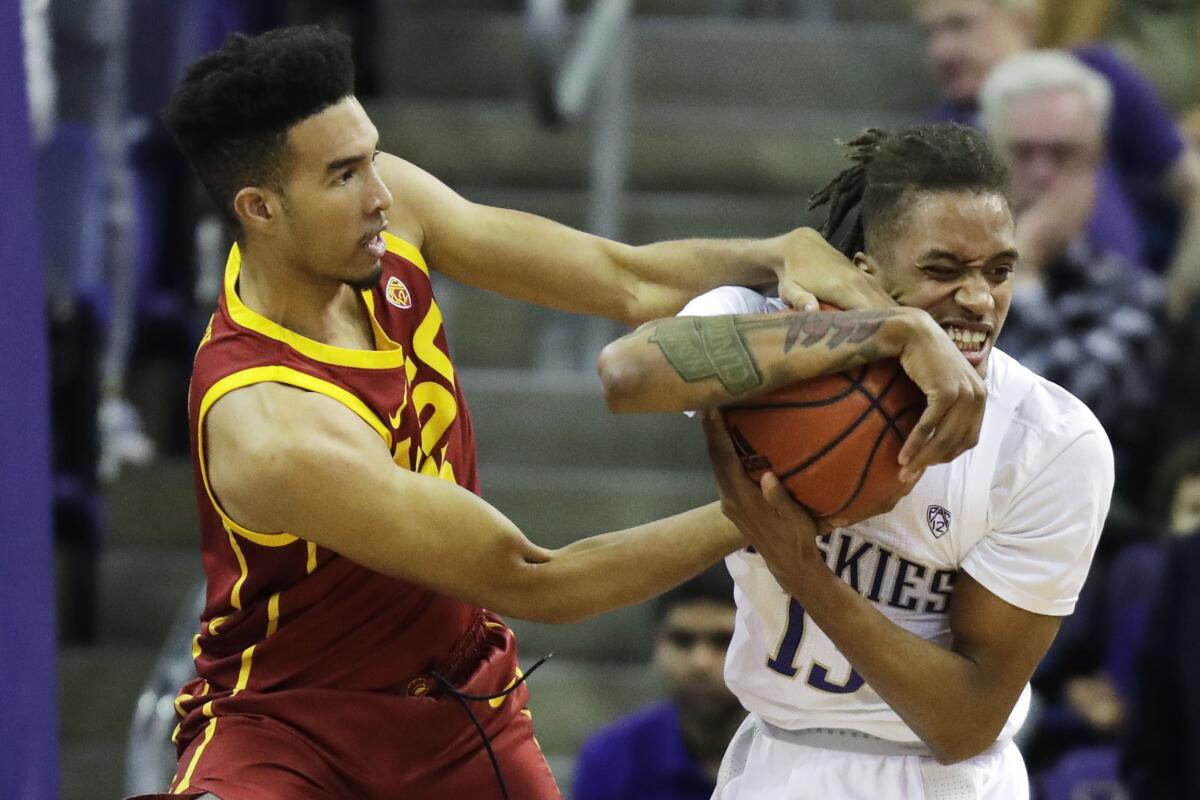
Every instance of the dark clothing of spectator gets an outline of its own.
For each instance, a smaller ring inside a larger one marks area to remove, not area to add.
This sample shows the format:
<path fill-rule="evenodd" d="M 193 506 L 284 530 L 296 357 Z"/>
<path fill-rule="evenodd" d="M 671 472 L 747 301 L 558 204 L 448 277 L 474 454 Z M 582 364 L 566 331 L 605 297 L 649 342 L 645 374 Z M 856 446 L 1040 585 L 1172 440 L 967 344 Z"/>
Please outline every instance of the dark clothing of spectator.
<path fill-rule="evenodd" d="M 582 748 L 574 770 L 572 798 L 576 800 L 709 800 L 716 784 L 688 752 L 683 740 L 678 715 L 674 705 L 668 702 L 648 707 L 618 721 L 589 739 Z"/>
<path fill-rule="evenodd" d="M 1180 441 L 1200 436 L 1200 370 L 1196 369 L 1197 355 L 1200 351 L 1200 301 L 1193 303 L 1187 314 L 1177 322 L 1168 339 L 1168 348 L 1159 388 L 1155 416 L 1156 431 L 1154 439 L 1160 452 L 1165 452 Z"/>
<path fill-rule="evenodd" d="M 1114 448 L 1119 476 L 1136 466 L 1146 448 L 1147 425 L 1154 413 L 1160 364 L 1159 342 L 1164 304 L 1164 292 L 1159 278 L 1130 264 L 1116 254 L 1104 252 L 1079 239 L 1044 271 L 1041 287 L 1031 286 L 1017 288 L 998 345 L 1022 364 L 1071 392 L 1091 409 L 1108 433 Z"/>
<path fill-rule="evenodd" d="M 1163 210 L 1171 207 L 1162 186 L 1169 168 L 1181 157 L 1186 144 L 1178 125 L 1150 82 L 1104 44 L 1091 44 L 1070 50 L 1082 63 L 1103 75 L 1111 85 L 1113 98 L 1106 140 L 1106 161 L 1101 167 L 1096 196 L 1096 206 L 1088 225 L 1088 236 L 1094 247 L 1123 255 L 1127 261 L 1161 271 L 1166 267 L 1170 248 L 1164 241 L 1171 238 L 1170 232 L 1163 232 Z M 945 104 L 934 111 L 930 117 L 936 121 L 953 121 L 973 125 L 979 125 L 979 107 Z"/>
<path fill-rule="evenodd" d="M 1195 680 L 1200 671 L 1200 536 L 1194 534 L 1173 540 L 1168 546 L 1163 583 L 1150 619 L 1147 636 L 1138 661 L 1137 689 L 1125 733 L 1121 769 L 1123 778 L 1134 800 L 1200 800 L 1200 718 L 1200 683 Z"/>

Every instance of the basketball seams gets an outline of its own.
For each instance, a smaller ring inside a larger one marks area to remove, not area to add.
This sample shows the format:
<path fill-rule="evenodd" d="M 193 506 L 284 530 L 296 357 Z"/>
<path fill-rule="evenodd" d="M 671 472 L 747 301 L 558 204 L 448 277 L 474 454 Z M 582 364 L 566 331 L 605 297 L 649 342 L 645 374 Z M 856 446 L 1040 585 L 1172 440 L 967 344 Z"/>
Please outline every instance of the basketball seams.
<path fill-rule="evenodd" d="M 863 368 L 856 377 L 846 373 L 841 373 L 850 384 L 846 397 L 855 390 L 865 398 L 867 406 L 855 420 L 822 448 L 807 459 L 779 476 L 781 481 L 785 481 L 797 473 L 806 469 L 834 450 L 865 422 L 872 411 L 877 411 L 884 420 L 884 428 L 877 438 L 877 442 L 871 452 L 872 459 L 878 447 L 878 440 L 883 438 L 890 429 L 896 429 L 896 421 L 882 405 L 882 401 L 897 382 L 902 370 L 894 369 L 888 382 L 876 397 L 863 383 L 869 371 Z M 870 458 L 859 475 L 860 486 L 870 465 Z M 853 499 L 838 509 L 845 508 Z"/>
<path fill-rule="evenodd" d="M 838 515 L 868 503 L 891 483 L 889 463 L 905 440 L 905 429 L 911 429 L 924 404 L 924 398 L 895 359 L 863 365 L 827 376 L 797 390 L 726 408 L 726 425 L 745 469 L 753 477 L 775 461 L 771 468 L 791 494 L 819 515 Z M 771 445 L 781 424 L 790 430 L 779 446 Z"/>
<path fill-rule="evenodd" d="M 865 485 L 875 458 L 889 431 L 895 431 L 895 424 L 888 422 L 876 437 L 875 442 L 870 451 L 863 468 L 860 472 L 858 483 L 848 499 L 839 507 L 827 516 L 833 516 L 843 511 L 857 500 Z"/>

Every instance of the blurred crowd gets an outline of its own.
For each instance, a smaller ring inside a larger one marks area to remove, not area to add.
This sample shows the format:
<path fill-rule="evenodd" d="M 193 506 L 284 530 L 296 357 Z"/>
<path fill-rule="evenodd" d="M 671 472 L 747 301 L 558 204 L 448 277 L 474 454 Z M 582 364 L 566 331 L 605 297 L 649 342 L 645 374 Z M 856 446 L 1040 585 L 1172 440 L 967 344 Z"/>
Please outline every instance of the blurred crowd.
<path fill-rule="evenodd" d="M 1083 598 L 1033 680 L 1039 701 L 1021 740 L 1038 796 L 1050 800 L 1078 797 L 1200 798 L 1200 690 L 1190 678 L 1200 663 L 1200 323 L 1200 0 L 913 0 L 913 25 L 920 27 L 943 102 L 927 117 L 985 127 L 1011 169 L 1021 263 L 1000 348 L 1086 401 L 1111 436 L 1118 463 L 1117 497 Z M 157 447 L 183 451 L 185 386 L 192 351 L 219 281 L 225 236 L 215 215 L 205 205 L 156 116 L 185 65 L 234 30 L 255 31 L 287 23 L 334 20 L 369 46 L 371 0 L 189 0 L 23 0 L 29 85 L 37 155 L 52 345 L 56 539 L 60 557 L 62 637 L 81 642 L 92 637 L 95 554 L 104 534 L 97 488 L 129 465 L 152 461 Z M 672 690 L 670 699 L 596 736 L 580 756 L 577 798 L 708 797 L 719 756 L 741 713 L 720 683 L 720 662 L 732 628 L 731 587 L 709 574 L 692 587 L 661 600 L 656 661 Z M 134 386 L 130 365 L 151 359 L 169 365 L 163 386 Z M 140 415 L 129 397 L 139 391 L 159 396 L 153 410 Z M 369 95 L 373 79 L 367 70 L 358 84 Z"/>

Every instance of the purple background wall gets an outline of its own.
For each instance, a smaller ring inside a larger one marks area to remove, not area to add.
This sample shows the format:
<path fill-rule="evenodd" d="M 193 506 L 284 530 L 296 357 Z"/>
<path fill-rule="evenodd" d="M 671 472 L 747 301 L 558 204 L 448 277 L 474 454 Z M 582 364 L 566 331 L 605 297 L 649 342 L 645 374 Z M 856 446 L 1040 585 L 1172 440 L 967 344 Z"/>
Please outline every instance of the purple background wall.
<path fill-rule="evenodd" d="M 58 794 L 57 722 L 55 695 L 55 618 L 53 606 L 47 351 L 42 274 L 40 268 L 32 150 L 29 133 L 18 0 L 0 0 L 0 276 L 0 450 L 0 743 L 0 797 L 4 800 L 53 800 Z"/>

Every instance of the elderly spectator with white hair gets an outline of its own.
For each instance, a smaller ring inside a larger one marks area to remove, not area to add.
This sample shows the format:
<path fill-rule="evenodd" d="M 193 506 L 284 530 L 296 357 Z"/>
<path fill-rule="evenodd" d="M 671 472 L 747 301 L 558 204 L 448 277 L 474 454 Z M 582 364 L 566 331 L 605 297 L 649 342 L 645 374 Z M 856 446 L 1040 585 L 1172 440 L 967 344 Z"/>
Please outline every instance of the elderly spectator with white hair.
<path fill-rule="evenodd" d="M 1171 311 L 1179 317 L 1200 294 L 1200 153 L 1187 139 L 1149 81 L 1104 44 L 1089 44 L 1069 51 L 1077 59 L 1102 75 L 1113 90 L 1112 110 L 1105 138 L 1105 161 L 1098 176 L 1102 189 L 1093 212 L 1092 235 L 1132 260 L 1168 274 Z M 991 70 L 1004 59 L 1035 47 L 1038 13 L 1045 0 L 912 0 L 916 18 L 925 34 L 928 56 L 946 102 L 930 115 L 935 120 L 979 124 L 978 91 Z M 1177 230 L 1172 234 L 1163 219 L 1178 216 Z"/>
<path fill-rule="evenodd" d="M 1016 273 L 1012 306 L 1000 345 L 1027 366 L 1072 392 L 1093 410 L 1112 438 L 1119 471 L 1130 472 L 1136 467 L 1146 421 L 1153 406 L 1158 369 L 1157 344 L 1162 322 L 1163 292 L 1158 276 L 1130 263 L 1088 229 L 1098 191 L 1103 191 L 1100 175 L 1112 99 L 1111 89 L 1103 77 L 1064 51 L 1029 51 L 1011 57 L 992 70 L 980 90 L 982 119 L 1010 170 L 1021 264 Z"/>

